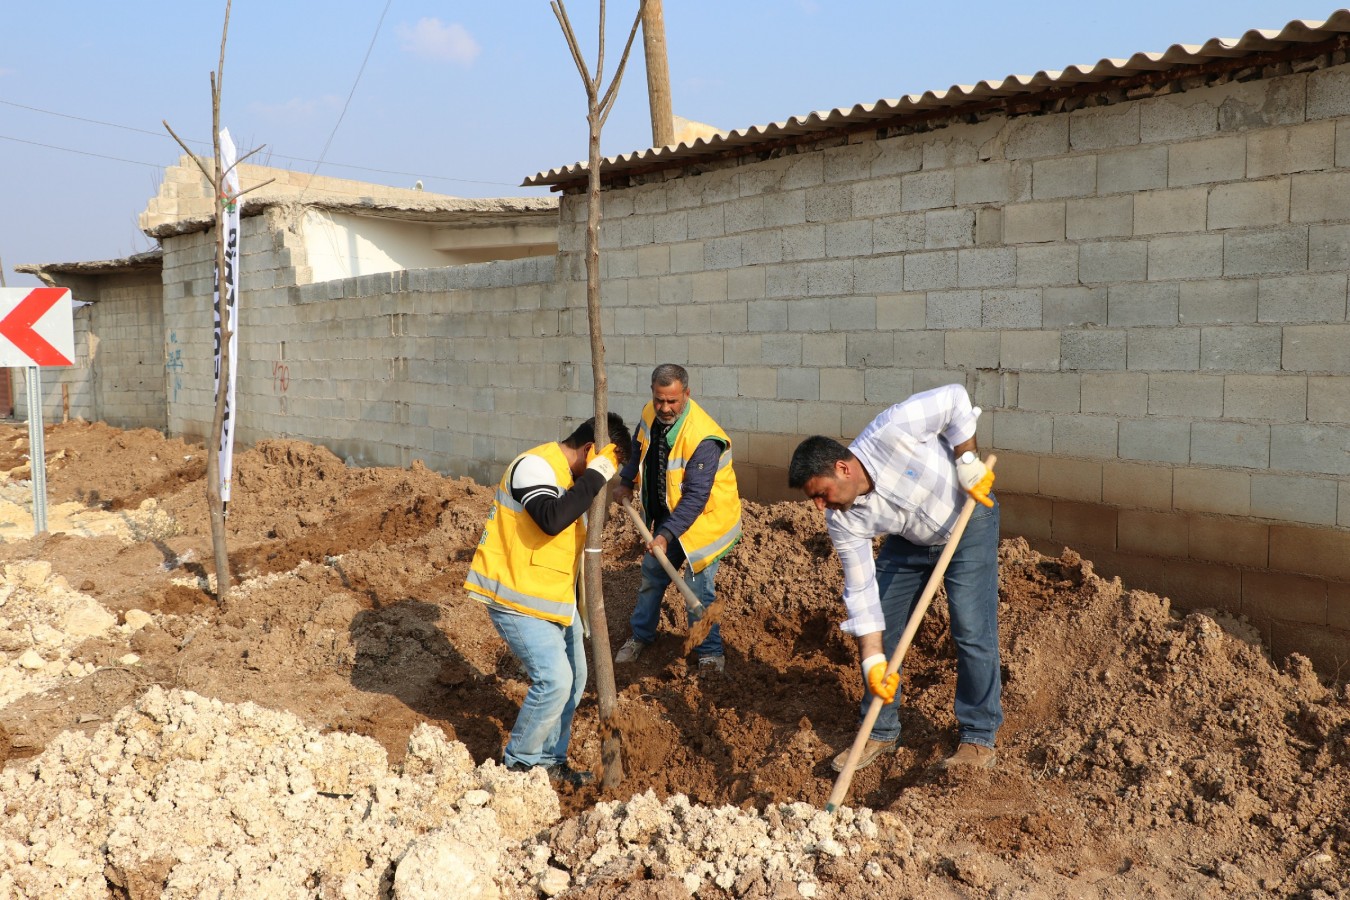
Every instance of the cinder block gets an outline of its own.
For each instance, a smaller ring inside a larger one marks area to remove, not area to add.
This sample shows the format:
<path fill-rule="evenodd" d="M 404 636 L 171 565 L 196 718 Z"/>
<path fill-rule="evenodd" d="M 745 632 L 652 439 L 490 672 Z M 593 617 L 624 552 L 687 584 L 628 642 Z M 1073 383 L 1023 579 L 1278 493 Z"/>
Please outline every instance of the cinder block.
<path fill-rule="evenodd" d="M 1350 423 L 1350 379 L 1345 376 L 1312 376 L 1307 379 L 1307 417 L 1309 421 L 1324 423 Z"/>
<path fill-rule="evenodd" d="M 1350 428 L 1339 425 L 1307 424 L 1289 424 L 1276 429 L 1272 433 L 1271 468 L 1276 470 L 1340 476 L 1350 475 L 1350 454 L 1345 453 L 1345 447 L 1350 445 Z"/>
<path fill-rule="evenodd" d="M 1019 372 L 1038 371 L 1057 371 L 1060 366 L 1060 336 L 1058 332 L 1041 330 L 1012 330 L 1002 329 L 991 333 L 998 337 L 1000 365 L 1010 370 Z"/>
<path fill-rule="evenodd" d="M 1298 372 L 1350 373 L 1350 355 L 1345 352 L 1350 343 L 1350 325 L 1339 324 L 1288 326 L 1283 329 L 1282 366 L 1285 371 Z"/>
<path fill-rule="evenodd" d="M 1340 65 L 1309 73 L 1307 81 L 1307 119 L 1312 120 L 1331 118 L 1350 114 L 1350 66 Z"/>
<path fill-rule="evenodd" d="M 1001 534 L 1005 536 L 1021 536 L 1033 540 L 1050 540 L 1053 511 L 1053 502 L 1047 498 L 1016 493 L 999 493 Z"/>
<path fill-rule="evenodd" d="M 983 292 L 982 307 L 982 322 L 985 327 L 1004 328 L 1041 328 L 1041 293 L 1039 289 L 1025 289 L 987 290 Z"/>
<path fill-rule="evenodd" d="M 860 173 L 869 171 L 871 165 L 881 154 L 881 143 L 868 137 L 846 145 L 830 147 L 823 151 L 824 163 L 824 177 L 826 182 L 846 182 L 855 180 Z"/>
<path fill-rule="evenodd" d="M 903 210 L 910 211 L 949 207 L 954 204 L 954 176 L 950 170 L 938 170 L 929 172 L 921 172 L 902 176 L 903 186 Z"/>
<path fill-rule="evenodd" d="M 1096 504 L 1102 502 L 1102 464 L 1100 460 L 1089 460 L 1056 457 L 1041 459 L 1038 480 L 1041 494 L 1057 499 L 1070 500 Z M 1002 470 L 998 479 L 1002 481 Z M 1000 470 L 1003 461 L 1000 456 Z"/>
<path fill-rule="evenodd" d="M 1327 591 L 1325 581 L 1301 575 L 1272 572 L 1244 571 L 1242 577 L 1242 615 L 1255 621 L 1273 618 L 1282 620 L 1325 625 L 1327 613 Z"/>
<path fill-rule="evenodd" d="M 1254 280 L 1225 279 L 1221 280 L 1182 282 L 1179 287 L 1179 319 L 1182 324 L 1230 324 L 1253 323 L 1257 321 L 1258 294 L 1258 283 Z"/>
<path fill-rule="evenodd" d="M 954 179 L 954 201 L 959 206 L 988 203 L 1006 203 L 1012 200 L 1014 196 L 1011 179 L 1013 167 L 1007 162 L 995 160 L 955 169 L 953 173 Z"/>
<path fill-rule="evenodd" d="M 1148 243 L 1148 277 L 1149 281 L 1210 278 L 1221 275 L 1223 270 L 1223 236 L 1216 234 L 1187 234 L 1153 238 Z"/>
<path fill-rule="evenodd" d="M 876 303 L 873 297 L 863 295 L 831 298 L 826 301 L 829 314 L 829 328 L 834 331 L 846 331 L 875 330 L 877 326 L 876 321 Z"/>
<path fill-rule="evenodd" d="M 1335 527 L 1337 515 L 1336 480 L 1302 476 L 1291 476 L 1271 474 L 1255 474 L 1251 486 L 1253 516 L 1285 522 L 1302 523 Z"/>
<path fill-rule="evenodd" d="M 1255 372 L 1280 370 L 1281 336 L 1279 329 L 1267 327 L 1220 326 L 1201 328 L 1201 369 Z"/>
<path fill-rule="evenodd" d="M 1114 551 L 1116 543 L 1118 511 L 1101 505 L 1058 500 L 1053 502 L 1051 531 L 1052 539 L 1092 557 L 1090 550 L 1097 548 Z"/>
<path fill-rule="evenodd" d="M 1209 193 L 1208 226 L 1211 230 L 1231 228 L 1265 227 L 1283 225 L 1289 221 L 1290 205 L 1290 178 L 1272 178 L 1264 180 L 1214 186 Z"/>
<path fill-rule="evenodd" d="M 1218 109 L 1205 92 L 1185 92 L 1142 101 L 1138 104 L 1140 109 L 1140 128 L 1141 140 L 1145 143 L 1178 141 L 1213 134 L 1218 128 Z"/>
<path fill-rule="evenodd" d="M 788 331 L 806 331 L 820 333 L 829 332 L 829 316 L 825 299 L 817 299 L 802 298 L 793 300 L 788 303 Z"/>
<path fill-rule="evenodd" d="M 910 293 L 894 293 L 878 294 L 876 298 L 876 327 L 883 331 L 921 329 L 926 326 L 926 303 L 925 294 L 920 291 Z M 974 300 L 978 317 L 979 296 Z"/>
<path fill-rule="evenodd" d="M 873 251 L 872 232 L 872 222 L 867 219 L 856 219 L 848 221 L 828 224 L 825 228 L 825 255 L 829 257 L 855 257 L 871 255 Z"/>
<path fill-rule="evenodd" d="M 1075 151 L 1092 150 L 1138 144 L 1140 139 L 1140 120 L 1138 104 L 1126 104 L 1080 109 L 1070 113 L 1070 146 Z"/>
<path fill-rule="evenodd" d="M 1012 118 L 1008 121 L 1004 134 L 1004 156 L 1012 160 L 1062 154 L 1069 150 L 1069 117 L 1055 115 L 1051 116 L 1028 116 Z"/>
<path fill-rule="evenodd" d="M 1080 389 L 1080 400 L 1083 412 L 1088 413 L 1114 415 L 1122 417 L 1144 417 L 1147 413 L 1149 375 L 1143 373 L 1112 372 L 1108 373 L 1083 373 Z"/>
<path fill-rule="evenodd" d="M 957 285 L 958 263 L 958 253 L 967 251 L 946 250 L 911 254 L 904 258 L 904 287 L 906 291 L 939 290 L 954 289 Z"/>
<path fill-rule="evenodd" d="M 820 370 L 819 388 L 821 401 L 833 403 L 855 403 L 863 394 L 864 387 L 862 370 L 846 368 L 826 368 Z"/>
<path fill-rule="evenodd" d="M 1135 195 L 1134 212 L 1134 233 L 1140 235 L 1180 232 L 1204 232 L 1206 227 L 1207 205 L 1207 188 L 1183 188 L 1143 192 Z"/>
<path fill-rule="evenodd" d="M 1053 420 L 1051 414 L 999 408 L 993 411 L 993 446 L 1005 450 L 1044 454 L 1051 452 Z"/>
<path fill-rule="evenodd" d="M 811 339 L 803 342 L 802 357 L 802 365 L 817 367 L 843 366 L 846 360 L 847 334 L 839 332 L 815 334 Z"/>
<path fill-rule="evenodd" d="M 1296 174 L 1292 178 L 1292 193 L 1289 219 L 1293 222 L 1313 222 L 1317 223 L 1342 221 L 1347 217 L 1343 200 L 1350 188 L 1350 172 Z"/>
<path fill-rule="evenodd" d="M 1223 376 L 1190 374 L 1160 373 L 1149 375 L 1149 394 L 1148 413 L 1152 416 L 1175 416 L 1193 418 L 1221 418 L 1223 411 Z"/>
<path fill-rule="evenodd" d="M 976 213 L 972 209 L 953 209 L 951 210 L 934 210 L 924 213 L 925 239 L 925 248 L 932 249 L 954 248 L 973 246 L 975 242 Z"/>
<path fill-rule="evenodd" d="M 1137 508 L 1161 510 L 1170 510 L 1172 506 L 1172 471 L 1171 467 L 1114 461 L 1106 461 L 1102 464 L 1102 499 L 1104 503 L 1125 509 Z"/>
<path fill-rule="evenodd" d="M 1309 229 L 1309 249 L 1308 268 L 1312 271 L 1343 270 L 1350 267 L 1350 226 L 1342 225 L 1311 225 Z M 1350 131 L 1346 131 L 1346 143 L 1350 145 Z"/>
<path fill-rule="evenodd" d="M 945 337 L 941 332 L 900 332 L 893 335 L 895 359 L 904 361 L 904 367 L 916 369 L 928 368 L 939 369 L 944 368 L 945 344 Z M 944 378 L 941 384 L 951 383 L 953 379 L 949 376 Z"/>
<path fill-rule="evenodd" d="M 1059 198 L 1093 196 L 1096 192 L 1096 157 L 1092 155 L 1074 155 L 1054 159 L 1038 160 L 1033 165 L 1032 183 L 1034 200 L 1046 200 Z"/>
<path fill-rule="evenodd" d="M 1121 151 L 1105 152 L 1098 155 L 1097 189 L 1099 194 L 1130 193 L 1160 189 L 1167 186 L 1168 159 L 1166 146 L 1153 146 Z"/>
<path fill-rule="evenodd" d="M 1328 624 L 1346 634 L 1334 635 L 1342 645 L 1350 638 L 1350 585 L 1344 583 L 1332 582 L 1328 584 L 1329 603 L 1328 616 Z"/>
<path fill-rule="evenodd" d="M 1017 267 L 1017 251 L 1013 248 L 974 248 L 957 250 L 958 266 L 958 279 L 957 286 L 965 288 L 976 287 L 996 287 L 1011 286 L 1016 283 Z"/>
<path fill-rule="evenodd" d="M 1224 235 L 1225 247 L 1224 274 L 1229 276 L 1303 271 L 1307 269 L 1308 251 L 1308 231 L 1305 225 L 1284 228 L 1247 232 L 1229 232 Z"/>
<path fill-rule="evenodd" d="M 1021 494 L 1039 494 L 1039 472 L 1042 458 L 1034 455 L 999 450 L 997 464 L 997 487 L 1001 497 L 1008 493 Z"/>
<path fill-rule="evenodd" d="M 945 350 L 944 361 L 946 366 L 959 369 L 997 369 L 1000 363 L 1000 333 L 993 331 L 947 331 L 945 335 Z"/>
<path fill-rule="evenodd" d="M 753 300 L 765 297 L 765 269 L 761 267 L 741 267 L 727 271 L 728 279 L 728 300 Z"/>
<path fill-rule="evenodd" d="M 1242 135 L 1211 138 L 1171 145 L 1169 149 L 1168 172 L 1168 184 L 1173 187 L 1244 179 L 1246 172 L 1246 139 Z"/>
<path fill-rule="evenodd" d="M 1347 279 L 1344 273 L 1327 274 L 1261 279 L 1259 283 L 1259 298 L 1258 315 L 1261 322 L 1344 322 L 1346 317 L 1347 297 Z"/>
<path fill-rule="evenodd" d="M 852 289 L 860 293 L 876 293 L 899 290 L 903 287 L 903 278 L 904 256 L 894 255 L 860 257 L 852 260 L 853 272 Z"/>
<path fill-rule="evenodd" d="M 1051 242 L 1064 240 L 1066 232 L 1065 205 L 1064 201 L 1050 201 L 1006 205 L 1003 210 L 1003 240 L 1009 244 Z"/>
<path fill-rule="evenodd" d="M 1263 567 L 1268 564 L 1269 552 L 1269 526 L 1261 523 L 1208 516 L 1194 516 L 1189 519 L 1189 549 L 1191 557 L 1196 559 L 1254 567 Z"/>
<path fill-rule="evenodd" d="M 819 378 L 819 370 L 804 368 L 781 368 L 777 374 L 777 400 L 817 401 L 820 397 Z"/>
<path fill-rule="evenodd" d="M 1016 249 L 1016 274 L 1018 286 L 1060 285 L 1079 284 L 1079 249 L 1071 244 L 1056 244 L 1047 246 L 1023 246 Z"/>
<path fill-rule="evenodd" d="M 826 252 L 826 225 L 812 224 L 799 226 L 790 226 L 783 229 L 780 234 L 780 248 L 782 261 L 790 262 L 825 258 Z M 750 265 L 748 257 L 745 262 Z M 769 232 L 766 237 L 773 233 Z"/>
<path fill-rule="evenodd" d="M 1291 127 L 1275 128 L 1251 132 L 1247 137 L 1247 177 L 1260 178 L 1271 175 L 1327 169 L 1333 167 L 1336 138 L 1336 124 L 1331 122 L 1314 122 Z"/>
<path fill-rule="evenodd" d="M 1189 560 L 1167 559 L 1164 563 L 1164 592 L 1178 607 L 1187 609 L 1206 608 L 1220 609 L 1235 615 L 1241 613 L 1241 570 L 1231 566 L 1221 566 Z"/>
<path fill-rule="evenodd" d="M 1183 468 L 1174 472 L 1174 506 L 1179 510 L 1226 515 L 1245 516 L 1250 515 L 1250 473 L 1216 469 Z"/>
<path fill-rule="evenodd" d="M 777 368 L 762 366 L 747 366 L 743 365 L 739 367 L 738 379 L 740 396 L 755 399 L 767 399 L 775 397 L 777 392 Z"/>
<path fill-rule="evenodd" d="M 1068 238 L 1077 240 L 1130 235 L 1133 231 L 1134 215 L 1134 199 L 1132 195 L 1124 194 L 1105 197 L 1067 200 L 1065 219 L 1065 232 Z"/>
<path fill-rule="evenodd" d="M 884 333 L 862 333 L 847 335 L 846 366 L 878 366 L 889 367 L 895 365 L 896 355 L 896 335 Z M 937 358 L 941 359 L 941 334 L 934 334 L 931 338 L 936 338 L 938 343 Z"/>
<path fill-rule="evenodd" d="M 766 194 L 763 199 L 763 218 L 765 227 L 778 228 L 804 224 L 806 220 L 806 194 L 804 190 L 789 190 L 778 193 Z"/>
<path fill-rule="evenodd" d="M 1126 368 L 1127 356 L 1127 339 L 1124 330 L 1094 330 L 1078 331 L 1062 331 L 1060 338 L 1061 366 L 1068 371 L 1091 370 L 1119 370 Z"/>
<path fill-rule="evenodd" d="M 983 327 L 983 297 L 981 291 L 930 291 L 926 296 L 926 315 L 927 327 L 935 329 L 978 328 Z"/>
<path fill-rule="evenodd" d="M 1102 459 L 1115 459 L 1118 454 L 1118 423 L 1116 418 L 1085 415 L 1056 414 L 1053 423 L 1052 449 L 1055 453 L 1070 456 L 1084 456 Z"/>
<path fill-rule="evenodd" d="M 734 234 L 751 231 L 758 231 L 765 228 L 764 199 L 761 195 L 741 198 L 725 205 L 723 217 L 726 234 Z"/>
<path fill-rule="evenodd" d="M 1108 324 L 1115 326 L 1175 326 L 1178 321 L 1179 289 L 1177 284 L 1125 284 L 1112 284 L 1108 290 Z M 1198 329 L 1194 333 L 1196 345 L 1198 349 Z"/>
<path fill-rule="evenodd" d="M 907 370 L 875 368 L 870 368 L 864 372 L 864 389 L 861 398 L 869 407 L 878 408 L 891 405 L 922 389 L 915 384 L 913 373 Z"/>
<path fill-rule="evenodd" d="M 924 250 L 927 246 L 926 216 L 923 212 L 885 217 L 873 221 L 873 245 L 876 253 L 893 253 Z"/>
<path fill-rule="evenodd" d="M 1147 275 L 1147 241 L 1106 241 L 1079 244 L 1080 256 L 1079 268 L 1081 281 L 1085 284 L 1113 284 L 1132 281 L 1143 281 Z"/>
<path fill-rule="evenodd" d="M 1106 324 L 1108 290 L 1103 287 L 1047 287 L 1043 292 L 1043 323 L 1045 327 L 1057 327 Z"/>
<path fill-rule="evenodd" d="M 1133 509 L 1121 509 L 1118 514 L 1118 549 L 1123 552 L 1139 553 L 1155 556 L 1186 558 L 1189 552 L 1189 517 L 1169 511 L 1165 512 Z"/>
<path fill-rule="evenodd" d="M 1048 373 L 1023 373 L 1019 380 L 1019 392 L 1017 405 L 1020 409 L 1056 412 L 1079 412 L 1079 377 L 1074 374 Z"/>
<path fill-rule="evenodd" d="M 1303 573 L 1350 581 L 1350 532 L 1331 529 L 1272 524 L 1271 528 L 1270 567 L 1279 571 Z"/>
<path fill-rule="evenodd" d="M 1196 464 L 1265 469 L 1269 466 L 1270 427 L 1265 425 L 1225 422 L 1197 422 L 1192 423 L 1191 436 L 1191 461 Z"/>

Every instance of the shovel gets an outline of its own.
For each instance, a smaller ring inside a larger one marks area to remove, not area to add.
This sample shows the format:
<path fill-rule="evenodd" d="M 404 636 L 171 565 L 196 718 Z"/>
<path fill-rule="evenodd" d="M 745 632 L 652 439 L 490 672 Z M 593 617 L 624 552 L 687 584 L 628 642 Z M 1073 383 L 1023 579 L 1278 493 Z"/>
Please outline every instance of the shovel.
<path fill-rule="evenodd" d="M 899 642 L 886 668 L 886 677 L 898 672 L 926 611 L 942 580 L 946 570 L 978 501 L 969 496 L 960 513 L 949 540 L 946 544 L 912 614 Z M 874 695 L 844 765 L 838 776 L 825 808 L 827 813 L 833 813 L 846 798 L 857 763 L 861 756 L 872 728 L 884 704 L 881 698 Z M 984 463 L 991 471 L 998 457 L 991 453 Z"/>
<path fill-rule="evenodd" d="M 691 632 L 685 643 L 684 652 L 688 653 L 692 647 L 706 638 L 707 632 L 716 621 L 711 612 L 717 609 L 717 602 L 713 604 L 710 610 L 704 610 L 702 603 L 685 582 L 662 550 L 654 548 L 651 551 L 684 598 L 687 612 L 691 619 L 702 613 L 702 618 L 691 626 Z M 650 545 L 653 540 L 653 536 L 645 524 L 640 513 L 629 503 L 621 503 L 646 544 Z"/>

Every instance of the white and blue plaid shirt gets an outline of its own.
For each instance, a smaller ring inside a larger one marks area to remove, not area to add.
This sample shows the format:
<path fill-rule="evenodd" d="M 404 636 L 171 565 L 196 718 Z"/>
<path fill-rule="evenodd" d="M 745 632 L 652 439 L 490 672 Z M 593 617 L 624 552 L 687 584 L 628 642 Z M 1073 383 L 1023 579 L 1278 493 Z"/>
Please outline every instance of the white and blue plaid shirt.
<path fill-rule="evenodd" d="M 845 583 L 843 599 L 850 617 L 842 624 L 843 631 L 858 636 L 884 630 L 885 622 L 880 603 L 872 541 L 877 536 L 894 534 L 923 547 L 946 543 L 968 496 L 957 480 L 952 449 L 975 435 L 977 417 L 964 386 L 953 384 L 916 394 L 882 412 L 859 434 L 849 449 L 860 460 L 873 480 L 873 491 L 859 495 L 848 510 L 825 510 L 827 531 L 842 564 Z"/>

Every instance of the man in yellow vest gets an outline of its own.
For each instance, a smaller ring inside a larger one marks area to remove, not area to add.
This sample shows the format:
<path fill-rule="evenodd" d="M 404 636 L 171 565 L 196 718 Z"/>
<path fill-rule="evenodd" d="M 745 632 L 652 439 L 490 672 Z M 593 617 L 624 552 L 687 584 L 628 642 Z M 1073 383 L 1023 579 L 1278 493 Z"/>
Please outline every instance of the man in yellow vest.
<path fill-rule="evenodd" d="M 544 766 L 552 781 L 581 786 L 593 780 L 590 772 L 571 769 L 567 761 L 572 721 L 587 680 L 582 611 L 579 615 L 576 591 L 586 537 L 585 512 L 618 470 L 620 451 L 626 459 L 631 436 L 620 415 L 608 414 L 609 445 L 596 453 L 593 417 L 562 441 L 540 445 L 518 456 L 506 469 L 464 585 L 472 597 L 485 603 L 496 630 L 522 664 L 531 682 L 502 757 L 506 768 L 519 771 Z"/>
<path fill-rule="evenodd" d="M 661 549 L 676 570 L 688 561 L 687 584 L 703 606 L 688 610 L 689 627 L 698 622 L 714 600 L 714 577 L 720 560 L 741 537 L 741 504 L 732 463 L 731 441 L 723 429 L 690 397 L 688 371 L 676 364 L 662 364 L 653 371 L 651 382 L 652 399 L 643 410 L 631 453 L 615 489 L 615 499 L 624 504 L 636 493 L 653 538 L 647 550 Z M 661 601 L 671 579 L 651 551 L 643 558 L 641 584 L 631 620 L 632 635 L 616 654 L 614 663 L 633 662 L 655 640 Z M 720 626 L 715 623 L 697 650 L 700 674 L 723 673 L 725 662 Z"/>

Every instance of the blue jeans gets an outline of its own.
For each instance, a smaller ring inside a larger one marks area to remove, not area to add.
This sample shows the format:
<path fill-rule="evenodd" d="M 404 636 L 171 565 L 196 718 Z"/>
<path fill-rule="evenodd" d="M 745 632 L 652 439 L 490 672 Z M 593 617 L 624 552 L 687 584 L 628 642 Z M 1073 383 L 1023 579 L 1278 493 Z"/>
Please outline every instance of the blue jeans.
<path fill-rule="evenodd" d="M 496 630 L 524 666 L 531 682 L 504 752 L 504 763 L 532 767 L 566 764 L 573 717 L 585 689 L 587 670 L 580 612 L 569 626 L 488 606 L 488 612 Z"/>
<path fill-rule="evenodd" d="M 950 614 L 951 632 L 957 654 L 957 675 L 954 706 L 960 741 L 993 748 L 1002 721 L 1000 663 L 997 619 L 999 506 L 990 508 L 977 504 L 944 575 Z M 892 534 L 885 540 L 877 558 L 877 579 L 886 626 L 883 637 L 884 651 L 888 659 L 893 655 L 944 546 L 923 547 Z M 873 740 L 894 741 L 900 737 L 899 707 L 900 691 L 892 702 L 883 706 L 870 735 Z M 865 687 L 861 709 L 864 716 L 874 696 Z"/>
<path fill-rule="evenodd" d="M 633 637 L 645 644 L 655 641 L 662 599 L 671 579 L 654 555 L 649 552 L 644 556 L 641 568 L 642 579 L 635 605 L 630 621 Z M 681 576 L 703 606 L 697 612 L 688 614 L 689 628 L 693 628 L 714 600 L 714 577 L 721 560 L 717 560 L 697 574 L 689 573 Z M 698 657 L 722 656 L 724 651 L 719 624 L 713 624 L 707 637 L 697 648 Z M 685 605 L 683 595 L 680 595 L 681 606 Z"/>

